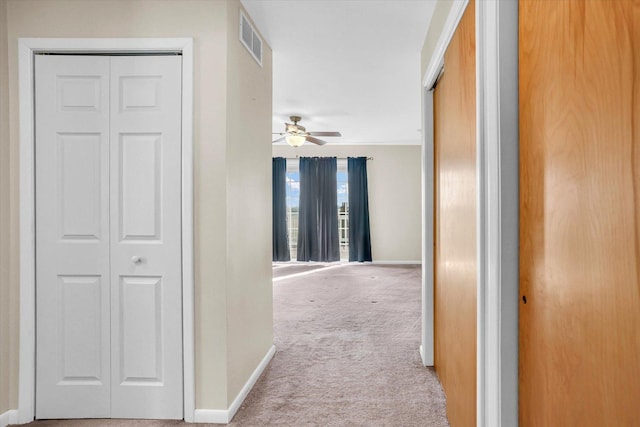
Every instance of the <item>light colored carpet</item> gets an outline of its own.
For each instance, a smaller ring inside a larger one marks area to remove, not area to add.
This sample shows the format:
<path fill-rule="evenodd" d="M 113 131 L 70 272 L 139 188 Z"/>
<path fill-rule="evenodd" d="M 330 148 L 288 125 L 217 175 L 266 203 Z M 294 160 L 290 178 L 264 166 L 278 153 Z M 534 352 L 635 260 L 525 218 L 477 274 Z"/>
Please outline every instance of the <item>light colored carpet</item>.
<path fill-rule="evenodd" d="M 273 272 L 273 278 L 278 278 L 289 275 L 302 273 L 305 272 L 309 272 L 313 270 L 325 268 L 324 264 L 293 263 L 292 263 L 290 264 L 280 264 L 274 265 Z"/>
<path fill-rule="evenodd" d="M 422 366 L 419 355 L 420 329 L 421 272 L 419 266 L 349 265 L 274 282 L 274 306 L 276 355 L 232 421 L 233 426 L 447 426 L 444 394 L 434 371 Z"/>
<path fill-rule="evenodd" d="M 274 309 L 276 354 L 232 421 L 231 426 L 261 427 L 266 426 L 448 426 L 445 409 L 445 397 L 434 370 L 422 366 L 418 350 L 420 337 L 420 266 L 347 265 L 339 268 L 319 269 L 308 275 L 283 278 L 274 283 Z M 108 426 L 141 427 L 178 426 L 181 422 L 110 420 L 80 420 L 76 421 L 42 421 L 32 424 L 37 427 L 61 426 L 80 427 Z"/>

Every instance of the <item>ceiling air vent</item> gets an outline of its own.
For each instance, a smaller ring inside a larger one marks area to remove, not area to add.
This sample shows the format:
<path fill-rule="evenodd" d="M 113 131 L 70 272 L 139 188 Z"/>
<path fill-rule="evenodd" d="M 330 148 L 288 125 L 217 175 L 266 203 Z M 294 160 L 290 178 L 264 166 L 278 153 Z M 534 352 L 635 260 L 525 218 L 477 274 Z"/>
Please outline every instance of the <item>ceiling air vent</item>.
<path fill-rule="evenodd" d="M 260 37 L 244 14 L 241 11 L 240 16 L 240 40 L 260 66 L 262 66 L 262 41 Z"/>

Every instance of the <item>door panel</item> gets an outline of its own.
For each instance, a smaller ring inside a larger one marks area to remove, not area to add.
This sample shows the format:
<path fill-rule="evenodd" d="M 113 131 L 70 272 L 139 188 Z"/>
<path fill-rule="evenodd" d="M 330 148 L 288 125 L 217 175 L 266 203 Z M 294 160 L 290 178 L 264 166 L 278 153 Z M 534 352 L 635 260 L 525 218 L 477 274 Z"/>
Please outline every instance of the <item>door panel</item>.
<path fill-rule="evenodd" d="M 62 361 L 62 366 L 59 384 L 87 384 L 100 385 L 103 376 L 101 346 L 102 328 L 102 281 L 100 276 L 64 276 L 58 275 L 61 306 L 60 315 L 60 354 Z"/>
<path fill-rule="evenodd" d="M 119 237 L 120 241 L 152 240 L 161 241 L 160 229 L 161 221 L 161 164 L 160 160 L 161 152 L 161 133 L 153 134 L 121 134 L 118 142 L 120 151 L 119 162 L 119 174 L 121 193 L 119 203 L 119 222 L 121 233 Z"/>
<path fill-rule="evenodd" d="M 519 8 L 520 128 L 520 366 L 520 426 L 632 426 L 640 421 L 640 362 L 640 198 L 640 134 L 638 130 L 640 106 L 640 33 L 640 2 L 627 0 L 613 2 L 572 0 L 558 2 L 521 0 Z"/>
<path fill-rule="evenodd" d="M 101 174 L 103 170 L 101 151 L 101 135 L 97 133 L 61 133 L 57 134 L 59 179 L 58 186 L 60 191 L 62 239 L 101 240 L 102 208 Z"/>
<path fill-rule="evenodd" d="M 36 60 L 36 140 L 37 354 L 36 417 L 41 418 L 182 418 L 181 181 L 181 58 L 177 56 L 152 57 L 38 56 Z"/>
<path fill-rule="evenodd" d="M 182 346 L 175 343 L 182 343 L 181 222 L 181 121 L 181 56 L 164 56 L 159 57 L 115 57 L 111 59 L 111 94 L 111 120 L 110 124 L 111 150 L 111 177 L 111 195 L 111 276 L 113 313 L 112 320 L 112 367 L 113 371 L 112 416 L 119 418 L 138 418 L 140 402 L 154 401 L 154 418 L 182 418 Z"/>
<path fill-rule="evenodd" d="M 445 71 L 434 92 L 435 204 L 435 285 L 434 289 L 435 313 L 435 368 L 447 396 L 447 414 L 452 426 L 476 426 L 476 308 L 477 282 L 476 273 L 476 172 L 475 41 L 475 5 L 470 1 L 445 54 Z"/>
<path fill-rule="evenodd" d="M 122 276 L 120 280 L 119 323 L 120 321 L 119 344 L 121 351 L 120 358 L 121 362 L 119 380 L 123 385 L 147 384 L 162 385 L 163 377 L 163 344 L 162 335 L 161 278 L 137 276 L 133 277 Z"/>
<path fill-rule="evenodd" d="M 37 291 L 36 418 L 109 417 L 110 370 L 108 353 L 110 344 L 109 243 L 109 59 L 102 57 L 73 57 L 36 55 L 36 94 L 36 252 L 37 266 L 36 273 Z"/>

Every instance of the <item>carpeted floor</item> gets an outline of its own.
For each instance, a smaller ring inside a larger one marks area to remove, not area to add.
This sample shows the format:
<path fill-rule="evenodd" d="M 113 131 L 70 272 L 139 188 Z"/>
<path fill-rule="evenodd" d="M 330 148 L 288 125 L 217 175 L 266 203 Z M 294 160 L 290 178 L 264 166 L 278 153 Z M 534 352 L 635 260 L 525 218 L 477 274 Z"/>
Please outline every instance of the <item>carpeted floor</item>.
<path fill-rule="evenodd" d="M 419 357 L 420 329 L 421 270 L 419 266 L 348 265 L 274 282 L 274 306 L 276 355 L 232 421 L 233 426 L 447 426 L 444 394 L 433 369 L 423 367 Z"/>
<path fill-rule="evenodd" d="M 293 263 L 289 264 L 278 264 L 274 265 L 273 270 L 273 278 L 278 278 L 291 275 L 305 272 L 309 272 L 314 270 L 321 269 L 326 267 L 326 265 L 322 264 Z"/>
<path fill-rule="evenodd" d="M 338 268 L 318 269 L 310 274 L 288 278 L 281 276 L 274 284 L 274 329 L 276 354 L 232 421 L 231 426 L 426 426 L 433 427 L 448 426 L 445 410 L 445 398 L 434 369 L 422 367 L 418 350 L 420 337 L 420 267 L 415 266 L 346 265 Z M 108 426 L 141 427 L 178 426 L 181 422 L 112 420 L 79 420 L 75 421 L 42 421 L 32 424 L 37 427 L 61 426 L 80 427 Z"/>

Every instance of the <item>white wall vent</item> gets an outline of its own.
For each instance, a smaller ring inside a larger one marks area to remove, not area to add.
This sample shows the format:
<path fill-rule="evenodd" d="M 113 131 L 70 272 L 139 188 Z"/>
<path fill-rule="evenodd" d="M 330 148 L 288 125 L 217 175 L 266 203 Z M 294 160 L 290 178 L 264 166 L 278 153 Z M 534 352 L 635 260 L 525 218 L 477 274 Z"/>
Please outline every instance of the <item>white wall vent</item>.
<path fill-rule="evenodd" d="M 262 40 L 242 11 L 240 13 L 240 40 L 260 66 L 262 66 Z"/>

